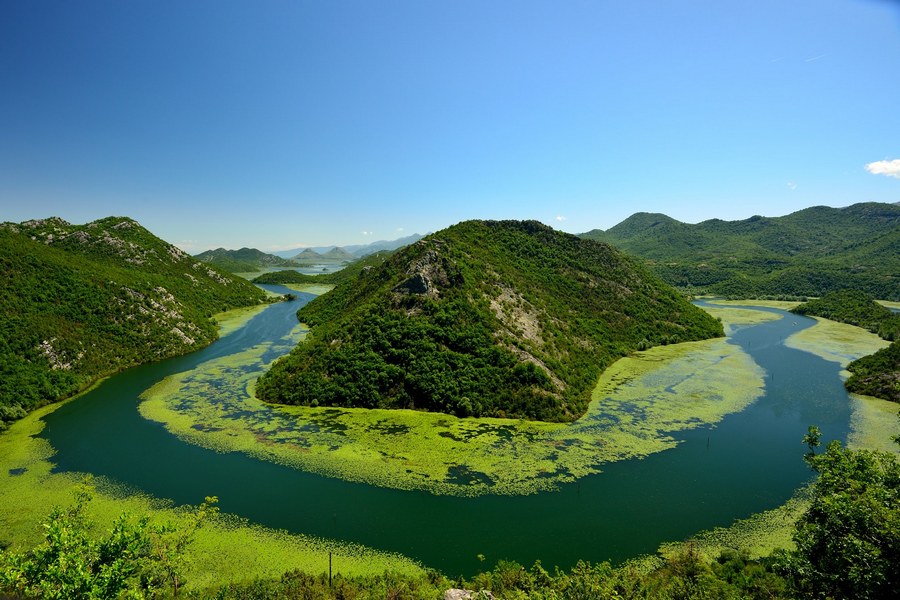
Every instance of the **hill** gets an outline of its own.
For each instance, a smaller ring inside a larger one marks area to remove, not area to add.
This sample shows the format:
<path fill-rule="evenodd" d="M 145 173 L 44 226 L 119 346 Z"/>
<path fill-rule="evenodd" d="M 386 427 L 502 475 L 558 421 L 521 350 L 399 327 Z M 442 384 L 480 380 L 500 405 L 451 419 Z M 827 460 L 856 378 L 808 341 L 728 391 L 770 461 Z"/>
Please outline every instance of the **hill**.
<path fill-rule="evenodd" d="M 360 273 L 382 264 L 393 253 L 389 251 L 381 251 L 366 256 L 357 260 L 338 271 L 313 275 L 304 274 L 294 270 L 283 270 L 264 273 L 253 279 L 252 283 L 265 284 L 336 284 L 355 279 Z"/>
<path fill-rule="evenodd" d="M 755 216 L 745 220 L 729 222 L 715 219 L 696 224 L 686 224 L 661 214 L 638 213 L 606 231 L 595 230 L 581 235 L 585 238 L 607 242 L 646 261 L 649 267 L 666 282 L 694 293 L 708 293 L 731 297 L 776 296 L 819 296 L 845 288 L 862 290 L 875 297 L 892 300 L 900 298 L 900 204 L 863 203 L 844 208 L 812 207 L 781 217 Z"/>
<path fill-rule="evenodd" d="M 276 267 L 288 267 L 297 266 L 296 262 L 257 250 L 245 247 L 238 250 L 228 250 L 221 248 L 204 252 L 194 256 L 197 260 L 211 264 L 232 273 L 248 273 Z"/>
<path fill-rule="evenodd" d="M 700 339 L 722 335 L 721 325 L 626 256 L 607 245 L 564 234 L 536 222 L 467 221 L 434 234 L 397 252 L 378 266 L 371 266 L 299 310 L 298 317 L 313 327 L 309 337 L 258 381 L 257 394 L 263 400 L 282 403 L 420 409 L 466 415 L 505 416 L 557 421 L 571 420 L 584 412 L 599 374 L 615 360 L 633 350 L 657 344 Z"/>
<path fill-rule="evenodd" d="M 351 262 L 357 258 L 357 257 L 343 249 L 338 247 L 334 247 L 322 253 L 309 248 L 305 249 L 293 257 L 295 264 L 305 265 L 333 263 Z"/>
<path fill-rule="evenodd" d="M 207 345 L 218 335 L 210 315 L 230 308 L 264 302 L 265 294 L 248 282 L 196 260 L 150 233 L 130 218 L 111 217 L 83 225 L 72 225 L 58 218 L 0 224 L 0 273 L 4 282 L 0 308 L 0 422 L 24 415 L 25 411 L 74 394 L 98 378 L 131 365 L 176 355 Z"/>

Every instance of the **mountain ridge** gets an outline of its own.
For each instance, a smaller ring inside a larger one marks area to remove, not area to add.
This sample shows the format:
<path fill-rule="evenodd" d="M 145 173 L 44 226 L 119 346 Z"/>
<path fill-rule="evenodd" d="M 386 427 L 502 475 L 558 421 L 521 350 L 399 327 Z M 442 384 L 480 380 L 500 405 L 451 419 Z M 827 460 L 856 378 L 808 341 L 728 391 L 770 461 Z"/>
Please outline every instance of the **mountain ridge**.
<path fill-rule="evenodd" d="M 883 299 L 900 300 L 900 252 L 900 204 L 861 203 L 842 208 L 814 206 L 780 217 L 755 216 L 739 221 L 708 220 L 695 224 L 686 224 L 661 214 L 636 213 L 608 230 L 594 230 L 581 234 L 583 238 L 604 241 L 644 260 L 653 271 L 668 283 L 695 293 L 707 293 L 744 298 L 760 295 L 818 296 L 847 287 L 861 290 Z"/>

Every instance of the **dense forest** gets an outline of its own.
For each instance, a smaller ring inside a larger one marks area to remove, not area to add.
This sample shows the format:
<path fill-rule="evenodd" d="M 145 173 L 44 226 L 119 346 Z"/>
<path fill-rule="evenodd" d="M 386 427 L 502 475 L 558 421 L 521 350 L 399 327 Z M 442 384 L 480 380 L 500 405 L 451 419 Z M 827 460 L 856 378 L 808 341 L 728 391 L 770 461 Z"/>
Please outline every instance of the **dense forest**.
<path fill-rule="evenodd" d="M 756 217 L 731 222 L 714 219 L 695 224 L 683 223 L 662 214 L 638 213 L 606 231 L 596 230 L 581 235 L 586 238 L 605 241 L 645 260 L 650 268 L 666 282 L 691 293 L 707 293 L 731 298 L 820 296 L 846 288 L 862 290 L 879 299 L 900 301 L 900 204 L 862 203 L 843 208 L 813 207 L 781 217 Z"/>
<path fill-rule="evenodd" d="M 181 354 L 208 345 L 218 334 L 211 315 L 229 308 L 257 304 L 265 300 L 265 294 L 252 284 L 197 261 L 153 235 L 130 218 L 111 217 L 83 225 L 73 225 L 56 218 L 0 225 L 0 276 L 4 282 L 0 306 L 0 426 L 34 408 L 74 394 L 98 378 L 134 364 Z"/>
<path fill-rule="evenodd" d="M 467 221 L 431 235 L 391 256 L 379 266 L 364 265 L 356 278 L 342 282 L 334 290 L 302 307 L 297 316 L 313 328 L 309 338 L 259 380 L 256 393 L 264 400 L 283 403 L 394 408 L 415 408 L 467 416 L 505 416 L 557 421 L 570 420 L 583 413 L 600 372 L 617 359 L 638 348 L 723 335 L 721 325 L 632 260 L 607 245 L 564 234 L 536 222 Z"/>
<path fill-rule="evenodd" d="M 859 600 L 893 600 L 900 585 L 900 464 L 894 454 L 865 450 L 848 450 L 833 441 L 819 454 L 819 431 L 810 426 L 806 461 L 819 476 L 812 486 L 808 507 L 794 527 L 794 547 L 754 561 L 737 551 L 727 549 L 712 558 L 695 551 L 691 543 L 666 557 L 617 566 L 579 562 L 569 570 L 547 569 L 538 561 L 529 568 L 512 561 L 499 560 L 494 568 L 470 577 L 450 578 L 432 569 L 418 576 L 389 573 L 357 577 L 290 571 L 279 579 L 224 583 L 205 589 L 194 589 L 183 595 L 194 598 L 331 600 L 358 599 L 434 600 L 438 598 L 463 597 L 464 590 L 471 590 L 469 598 L 602 600 L 607 599 L 786 599 L 851 598 Z M 183 530 L 122 514 L 111 531 L 98 532 L 90 520 L 89 495 L 82 490 L 71 507 L 55 509 L 44 522 L 45 540 L 28 552 L 0 552 L 0 593 L 40 598 L 167 598 L 177 596 L 187 586 L 185 552 L 195 531 L 217 511 L 212 497 L 191 513 Z"/>
<path fill-rule="evenodd" d="M 792 310 L 799 314 L 816 316 L 865 328 L 887 340 L 892 341 L 891 345 L 869 356 L 865 356 L 850 363 L 847 368 L 852 374 L 844 384 L 849 391 L 893 401 L 900 402 L 900 323 L 900 316 L 874 301 L 872 297 L 863 292 L 855 290 L 842 290 L 802 304 Z"/>

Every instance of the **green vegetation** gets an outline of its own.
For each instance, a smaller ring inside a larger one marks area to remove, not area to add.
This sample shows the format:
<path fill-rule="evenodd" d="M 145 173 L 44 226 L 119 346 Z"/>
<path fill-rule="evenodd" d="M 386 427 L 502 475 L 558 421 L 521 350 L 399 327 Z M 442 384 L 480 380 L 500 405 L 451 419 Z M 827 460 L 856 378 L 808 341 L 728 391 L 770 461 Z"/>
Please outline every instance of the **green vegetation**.
<path fill-rule="evenodd" d="M 838 441 L 831 442 L 823 454 L 813 452 L 819 444 L 818 431 L 812 426 L 806 440 L 812 450 L 807 456 L 808 463 L 819 475 L 813 487 L 810 505 L 798 522 L 794 536 L 796 551 L 785 555 L 785 570 L 802 597 L 819 598 L 852 598 L 861 599 L 894 598 L 900 586 L 900 464 L 893 454 L 875 451 L 842 449 Z"/>
<path fill-rule="evenodd" d="M 757 216 L 741 221 L 728 222 L 715 219 L 696 224 L 685 224 L 661 214 L 637 213 L 607 231 L 596 230 L 583 234 L 585 238 L 608 242 L 647 261 L 649 267 L 666 282 L 695 295 L 706 293 L 732 298 L 820 296 L 846 288 L 862 290 L 875 297 L 895 301 L 900 300 L 900 253 L 900 206 L 895 204 L 863 203 L 844 208 L 812 207 L 786 216 L 771 218 Z"/>
<path fill-rule="evenodd" d="M 859 359 L 851 363 L 847 368 L 852 374 L 845 384 L 848 390 L 854 393 L 877 397 L 895 402 L 900 402 L 900 342 L 894 341 L 891 345 L 871 355 Z"/>
<path fill-rule="evenodd" d="M 716 598 L 720 599 L 853 598 L 873 600 L 894 598 L 900 583 L 900 466 L 894 455 L 874 451 L 845 449 L 833 441 L 822 455 L 814 452 L 819 443 L 818 429 L 810 426 L 808 463 L 819 475 L 805 499 L 793 533 L 794 547 L 777 550 L 771 555 L 753 559 L 745 551 L 723 547 L 712 559 L 701 549 L 710 547 L 702 541 L 667 546 L 660 557 L 644 557 L 615 568 L 608 563 L 579 562 L 569 570 L 547 571 L 538 560 L 530 569 L 511 560 L 498 560 L 494 568 L 469 578 L 451 578 L 434 571 L 402 572 L 389 570 L 363 575 L 292 569 L 279 578 L 246 576 L 191 588 L 190 597 L 243 599 L 258 598 L 332 599 L 359 598 L 434 599 L 451 588 L 472 590 L 476 597 L 559 599 L 665 599 Z M 0 592 L 59 598 L 171 597 L 177 595 L 189 561 L 185 561 L 192 538 L 209 513 L 208 504 L 189 512 L 190 517 L 179 525 L 155 526 L 146 518 L 119 517 L 108 534 L 97 535 L 83 513 L 83 502 L 69 510 L 55 509 L 45 524 L 45 540 L 29 552 L 9 551 L 0 553 Z"/>
<path fill-rule="evenodd" d="M 785 345 L 817 355 L 828 361 L 837 362 L 846 368 L 851 362 L 888 346 L 887 342 L 876 335 L 862 328 L 817 317 L 812 317 L 817 321 L 815 325 L 792 335 L 785 341 Z"/>
<path fill-rule="evenodd" d="M 30 597 L 61 599 L 82 598 L 109 598 L 178 595 L 185 582 L 185 551 L 206 518 L 217 513 L 215 497 L 210 497 L 193 512 L 183 526 L 151 524 L 148 516 L 133 519 L 125 512 L 116 519 L 109 534 L 98 539 L 90 535 L 91 524 L 86 515 L 87 505 L 92 498 L 90 487 L 77 490 L 74 504 L 66 509 L 55 507 L 43 525 L 45 531 L 43 543 L 27 553 L 5 555 L 0 563 L 0 588 Z"/>
<path fill-rule="evenodd" d="M 200 588 L 222 582 L 259 578 L 276 578 L 286 571 L 299 568 L 307 572 L 320 573 L 327 569 L 331 552 L 336 571 L 349 576 L 375 575 L 387 570 L 409 576 L 420 574 L 422 569 L 417 563 L 399 555 L 376 551 L 356 544 L 326 540 L 304 535 L 295 535 L 254 525 L 230 515 L 217 514 L 207 516 L 202 528 L 194 532 L 191 543 L 184 551 L 184 577 L 189 588 Z M 53 472 L 53 449 L 46 440 L 38 436 L 45 426 L 41 418 L 61 405 L 53 404 L 36 410 L 10 426 L 0 437 L 0 549 L 5 549 L 11 554 L 21 554 L 42 544 L 45 529 L 35 526 L 57 507 L 67 506 L 82 486 L 82 475 Z M 172 527 L 181 532 L 189 530 L 196 507 L 174 507 L 170 503 L 144 496 L 99 478 L 92 481 L 96 488 L 87 511 L 95 526 L 88 532 L 99 539 L 110 532 L 123 513 L 135 516 L 129 523 L 139 522 L 138 515 L 149 517 L 148 527 Z"/>
<path fill-rule="evenodd" d="M 865 328 L 886 340 L 897 340 L 900 335 L 900 315 L 877 303 L 869 296 L 862 292 L 851 290 L 845 290 L 830 294 L 820 299 L 807 302 L 794 309 L 797 313 L 817 316 Z M 870 355 L 859 358 L 848 365 L 847 370 L 852 374 L 845 384 L 848 390 L 854 393 L 900 402 L 900 345 L 895 341 L 891 345 Z"/>
<path fill-rule="evenodd" d="M 617 359 L 633 351 L 657 345 L 722 336 L 721 325 L 611 247 L 558 232 L 537 222 L 467 222 L 458 224 L 397 252 L 380 266 L 367 269 L 301 309 L 297 317 L 314 328 L 310 337 L 260 379 L 256 391 L 262 400 L 289 404 L 420 409 L 464 416 L 518 417 L 549 421 L 570 421 L 585 412 L 598 375 Z"/>
<path fill-rule="evenodd" d="M 0 224 L 0 276 L 5 284 L 0 300 L 0 428 L 34 408 L 72 395 L 104 376 L 135 364 L 181 354 L 207 345 L 217 336 L 212 314 L 237 306 L 257 305 L 265 300 L 265 294 L 253 285 L 194 260 L 175 247 L 160 240 L 131 219 L 112 217 L 79 226 L 54 218 L 17 224 Z"/>
<path fill-rule="evenodd" d="M 191 371 L 170 376 L 145 392 L 139 410 L 144 417 L 164 423 L 167 429 L 185 441 L 219 451 L 240 451 L 263 459 L 330 476 L 392 488 L 426 490 L 432 493 L 466 496 L 489 494 L 525 494 L 554 489 L 559 485 L 599 471 L 606 462 L 644 456 L 674 447 L 673 433 L 718 422 L 723 416 L 743 409 L 763 392 L 762 370 L 737 346 L 721 339 L 657 347 L 619 360 L 602 374 L 586 414 L 571 425 L 487 418 L 464 418 L 422 411 L 285 406 L 273 406 L 252 397 L 253 382 L 268 366 L 261 357 L 287 353 L 304 333 L 299 324 L 287 338 L 202 363 Z M 779 317 L 767 312 L 733 309 L 712 309 L 731 329 L 738 324 Z"/>
<path fill-rule="evenodd" d="M 221 248 L 206 251 L 195 256 L 196 260 L 213 265 L 222 270 L 232 273 L 242 273 L 253 272 L 276 267 L 292 267 L 301 266 L 298 262 L 262 252 L 258 250 L 244 247 L 238 250 L 228 250 Z"/>
<path fill-rule="evenodd" d="M 900 315 L 879 304 L 870 296 L 864 292 L 856 290 L 843 290 L 826 295 L 821 298 L 809 301 L 794 308 L 793 312 L 799 314 L 822 317 L 835 321 L 846 323 L 867 329 L 888 341 L 892 341 L 900 337 Z"/>

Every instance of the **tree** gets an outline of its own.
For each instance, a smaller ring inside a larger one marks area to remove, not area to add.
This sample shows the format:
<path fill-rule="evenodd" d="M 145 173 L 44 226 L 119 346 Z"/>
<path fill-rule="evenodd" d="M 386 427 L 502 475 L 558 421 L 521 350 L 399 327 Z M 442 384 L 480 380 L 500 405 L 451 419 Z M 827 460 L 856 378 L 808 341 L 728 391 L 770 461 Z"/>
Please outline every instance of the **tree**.
<path fill-rule="evenodd" d="M 794 537 L 797 549 L 788 559 L 787 570 L 799 592 L 810 597 L 867 599 L 896 598 L 900 587 L 900 464 L 893 455 L 876 451 L 843 449 L 838 441 L 832 441 L 823 454 L 808 454 L 807 461 L 820 475 L 814 485 L 810 507 L 798 522 Z"/>
<path fill-rule="evenodd" d="M 55 508 L 44 523 L 45 537 L 42 543 L 30 551 L 21 553 L 0 552 L 0 592 L 50 599 L 87 599 L 142 598 L 155 597 L 168 588 L 176 596 L 184 582 L 184 552 L 203 521 L 216 512 L 216 498 L 211 497 L 189 516 L 186 528 L 170 524 L 152 525 L 146 515 L 133 520 L 126 512 L 117 518 L 108 534 L 98 538 L 90 536 L 94 525 L 85 513 L 92 496 L 90 487 L 86 482 L 76 490 L 74 504 L 66 509 Z"/>

